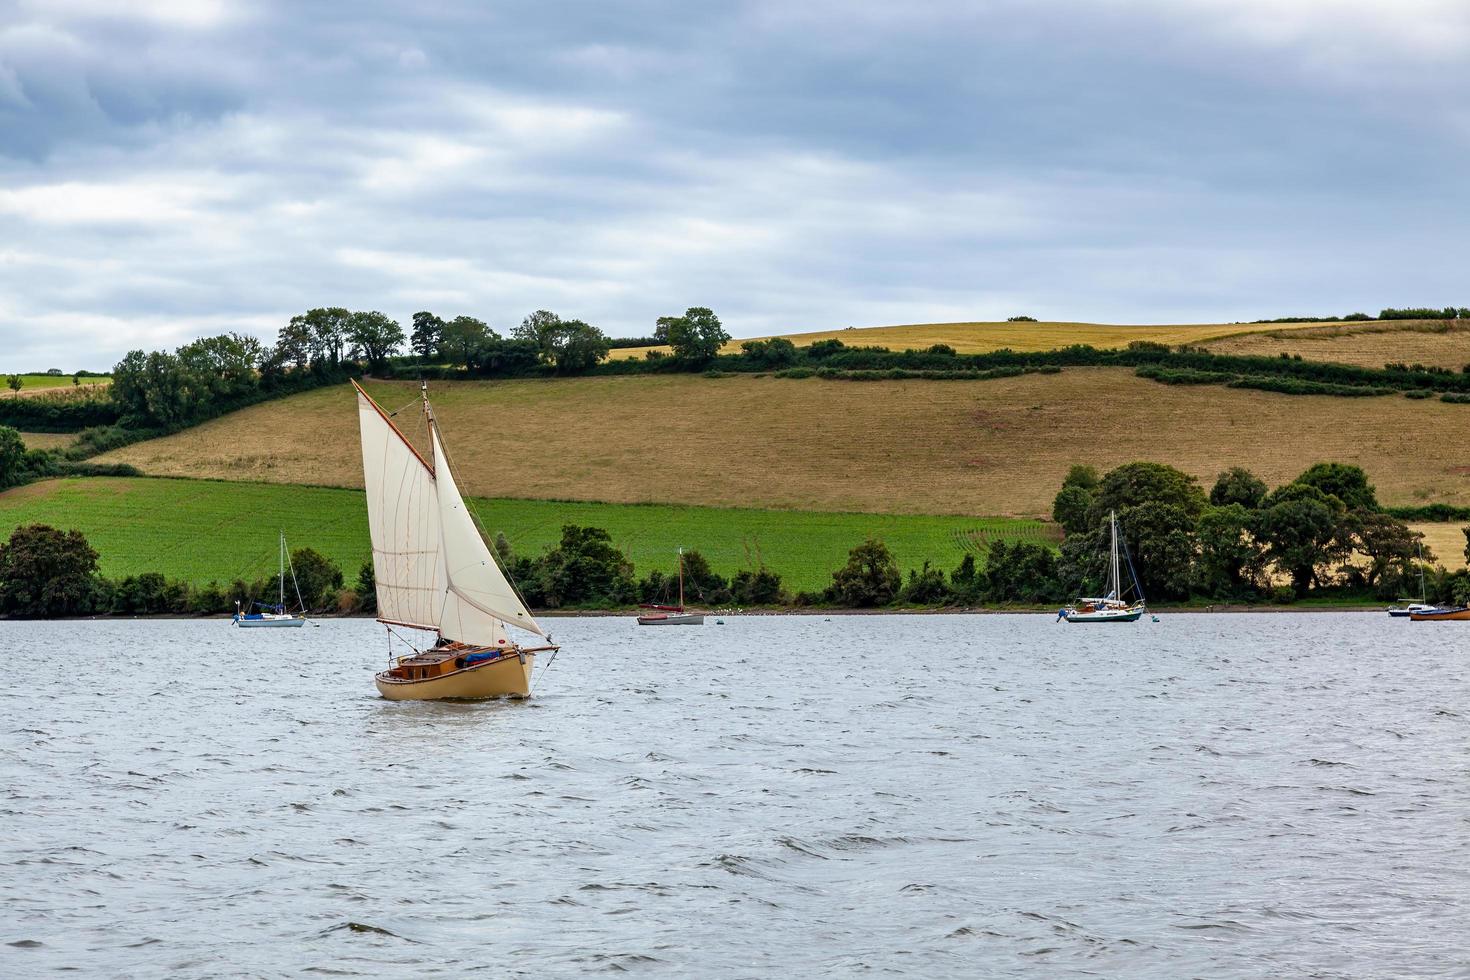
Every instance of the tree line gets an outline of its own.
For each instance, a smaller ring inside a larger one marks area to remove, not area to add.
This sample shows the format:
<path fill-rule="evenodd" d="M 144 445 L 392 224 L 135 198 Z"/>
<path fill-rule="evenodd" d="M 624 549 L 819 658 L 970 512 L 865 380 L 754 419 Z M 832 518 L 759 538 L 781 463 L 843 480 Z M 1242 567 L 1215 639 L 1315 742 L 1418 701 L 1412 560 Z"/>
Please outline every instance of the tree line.
<path fill-rule="evenodd" d="M 1089 466 L 1073 466 L 1054 499 L 1053 517 L 1066 533 L 1059 551 L 1038 543 L 995 541 L 982 558 L 966 553 L 952 570 L 926 562 L 902 575 L 897 558 L 879 538 L 857 543 L 823 590 L 790 592 L 777 571 L 762 566 L 723 576 L 696 550 L 684 553 L 685 594 L 692 604 L 707 606 L 808 606 L 842 608 L 933 606 L 1032 606 L 1065 602 L 1077 596 L 1101 594 L 1108 576 L 1108 514 L 1116 513 L 1141 585 L 1150 600 L 1288 603 L 1315 595 L 1351 600 L 1388 599 L 1418 594 L 1422 567 L 1428 602 L 1470 604 L 1470 573 L 1443 569 L 1415 532 L 1382 508 L 1362 468 L 1338 463 L 1316 463 L 1290 483 L 1271 489 L 1249 470 L 1237 467 L 1221 473 L 1207 494 L 1193 477 L 1164 464 L 1135 461 L 1100 475 Z M 97 570 L 98 556 L 80 533 L 36 525 L 17 529 L 0 549 L 0 614 L 27 616 L 166 613 L 207 614 L 233 611 L 234 603 L 276 595 L 274 578 L 195 587 L 151 573 L 108 581 Z M 639 603 L 671 603 L 678 595 L 674 569 L 656 569 L 636 578 L 633 565 L 602 528 L 567 525 L 556 544 L 539 555 L 517 554 L 502 534 L 494 542 L 500 561 L 530 606 L 537 609 L 620 608 Z M 302 597 L 314 611 L 372 611 L 374 599 L 373 567 L 365 561 L 349 587 L 339 566 L 307 547 L 291 552 Z M 1466 559 L 1470 562 L 1470 528 L 1466 528 Z"/>

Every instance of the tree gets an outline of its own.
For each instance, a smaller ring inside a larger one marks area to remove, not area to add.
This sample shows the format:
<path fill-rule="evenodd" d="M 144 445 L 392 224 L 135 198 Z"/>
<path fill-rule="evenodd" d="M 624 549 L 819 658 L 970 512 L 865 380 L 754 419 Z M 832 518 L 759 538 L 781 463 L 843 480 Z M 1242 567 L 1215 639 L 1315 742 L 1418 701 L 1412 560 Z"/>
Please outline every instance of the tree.
<path fill-rule="evenodd" d="M 335 562 L 310 548 L 292 549 L 290 556 L 291 571 L 302 602 L 311 610 L 335 605 L 337 593 L 343 586 L 344 578 L 342 570 Z"/>
<path fill-rule="evenodd" d="M 553 608 L 562 606 L 592 602 L 617 604 L 629 601 L 634 593 L 631 565 L 620 551 L 612 545 L 609 533 L 601 528 L 564 525 L 559 545 L 536 563 L 535 570 L 540 592 L 546 605 Z"/>
<path fill-rule="evenodd" d="M 1200 518 L 1197 530 L 1199 544 L 1198 583 L 1208 594 L 1222 598 L 1239 596 L 1245 591 L 1254 591 L 1264 570 L 1265 562 L 1261 547 L 1252 536 L 1252 510 L 1242 501 L 1233 502 L 1209 508 Z"/>
<path fill-rule="evenodd" d="M 1336 497 L 1350 510 L 1378 510 L 1379 506 L 1374 488 L 1362 468 L 1355 465 L 1336 463 L 1316 463 L 1296 479 L 1294 483 L 1315 487 L 1327 495 Z"/>
<path fill-rule="evenodd" d="M 1217 475 L 1217 480 L 1210 493 L 1209 503 L 1218 508 L 1238 503 L 1249 510 L 1258 509 L 1268 492 L 1264 482 L 1247 469 L 1242 467 L 1233 467 Z"/>
<path fill-rule="evenodd" d="M 766 340 L 744 341 L 741 346 L 744 356 L 756 364 L 774 369 L 788 366 L 796 362 L 799 356 L 797 348 L 788 338 L 777 337 Z"/>
<path fill-rule="evenodd" d="M 333 367 L 341 362 L 344 349 L 348 341 L 349 321 L 352 314 L 345 307 L 314 308 L 292 320 L 293 329 L 308 347 L 312 362 L 329 362 Z"/>
<path fill-rule="evenodd" d="M 1207 501 L 1195 478 L 1165 464 L 1137 462 L 1115 468 L 1103 477 L 1093 495 L 1086 522 L 1092 530 L 1068 552 L 1072 565 L 1090 572 L 1108 549 L 1106 526 L 1110 512 L 1116 512 L 1124 538 L 1145 595 L 1152 597 L 1186 597 L 1192 584 L 1194 560 L 1197 552 L 1196 527 Z"/>
<path fill-rule="evenodd" d="M 400 349 L 406 338 L 399 324 L 381 312 L 353 312 L 346 321 L 346 336 L 351 345 L 351 350 L 353 358 L 366 358 L 371 370 L 381 370 L 386 363 L 387 357 Z"/>
<path fill-rule="evenodd" d="M 14 392 L 13 397 L 18 397 L 19 393 L 23 386 L 23 380 L 19 374 L 11 374 L 6 377 L 7 386 Z"/>
<path fill-rule="evenodd" d="M 780 574 L 762 567 L 754 571 L 747 569 L 737 572 L 731 581 L 729 589 L 733 601 L 743 606 L 767 606 L 783 604 L 788 599 L 783 587 Z"/>
<path fill-rule="evenodd" d="M 375 568 L 373 560 L 370 556 L 360 568 L 355 586 L 359 608 L 367 612 L 374 612 L 377 608 L 377 601 L 375 583 Z"/>
<path fill-rule="evenodd" d="M 590 369 L 608 356 L 610 348 L 608 339 L 600 330 L 579 320 L 561 321 L 547 332 L 545 342 L 550 360 L 561 374 L 579 373 Z"/>
<path fill-rule="evenodd" d="M 440 353 L 449 358 L 451 362 L 463 365 L 472 371 L 478 366 L 484 346 L 488 341 L 496 336 L 483 321 L 467 316 L 457 316 L 442 327 Z"/>
<path fill-rule="evenodd" d="M 1053 520 L 1060 525 L 1067 534 L 1083 533 L 1090 529 L 1089 512 L 1092 501 L 1092 494 L 1083 487 L 1073 484 L 1063 486 L 1054 499 L 1052 512 Z"/>
<path fill-rule="evenodd" d="M 424 360 L 428 360 L 438 353 L 443 329 L 445 325 L 442 319 L 427 311 L 420 311 L 413 314 L 412 319 L 410 347 L 414 354 Z"/>
<path fill-rule="evenodd" d="M 669 344 L 670 329 L 680 319 L 679 317 L 658 317 L 655 322 L 654 339 L 661 344 Z"/>
<path fill-rule="evenodd" d="M 664 328 L 668 343 L 673 349 L 675 357 L 689 364 L 700 365 L 708 362 L 714 358 L 731 338 L 723 329 L 719 320 L 710 309 L 688 308 L 682 317 L 668 319 L 667 325 L 660 319 L 659 326 Z"/>
<path fill-rule="evenodd" d="M 929 561 L 925 560 L 921 569 L 917 570 L 910 569 L 909 577 L 900 594 L 900 598 L 903 602 L 915 605 L 937 605 L 951 602 L 955 598 L 946 581 L 945 575 L 940 569 L 932 567 Z"/>
<path fill-rule="evenodd" d="M 26 480 L 29 475 L 29 468 L 26 464 L 27 450 L 17 430 L 7 426 L 0 426 L 0 489 L 18 485 Z"/>
<path fill-rule="evenodd" d="M 80 531 L 63 531 L 44 525 L 37 524 L 16 528 L 5 543 L 0 545 L 0 614 L 28 617 L 56 617 L 90 612 L 97 579 L 97 555 Z"/>
<path fill-rule="evenodd" d="M 1302 484 L 1291 484 L 1278 489 L 1268 496 L 1254 523 L 1254 536 L 1266 545 L 1266 557 L 1280 570 L 1291 577 L 1294 591 L 1299 598 L 1320 580 L 1320 569 L 1346 556 L 1339 533 L 1344 508 L 1339 498 L 1323 493 L 1318 487 Z"/>
<path fill-rule="evenodd" d="M 1349 548 L 1367 558 L 1367 565 L 1349 565 L 1343 570 L 1352 575 L 1361 577 L 1364 585 L 1373 588 L 1389 582 L 1395 586 L 1412 577 L 1417 548 L 1424 535 L 1410 530 L 1406 524 L 1380 511 L 1360 511 L 1348 513 L 1345 520 L 1345 530 L 1349 538 Z"/>
<path fill-rule="evenodd" d="M 1035 603 L 1057 599 L 1060 591 L 1056 576 L 1057 562 L 1051 551 L 1044 546 L 1023 541 L 1011 543 L 1001 540 L 992 544 L 987 555 L 984 576 L 984 596 L 988 601 L 1000 603 L 1015 602 Z"/>
<path fill-rule="evenodd" d="M 893 601 L 902 584 L 902 578 L 893 555 L 880 540 L 869 538 L 862 544 L 852 549 L 844 567 L 833 573 L 833 581 L 827 591 L 828 598 L 840 605 L 857 608 L 885 605 Z"/>
<path fill-rule="evenodd" d="M 516 339 L 534 343 L 538 349 L 546 352 L 550 351 L 549 335 L 562 322 L 557 314 L 547 310 L 538 310 L 526 316 L 518 326 L 512 329 L 511 336 Z M 547 361 L 552 360 L 548 354 Z"/>

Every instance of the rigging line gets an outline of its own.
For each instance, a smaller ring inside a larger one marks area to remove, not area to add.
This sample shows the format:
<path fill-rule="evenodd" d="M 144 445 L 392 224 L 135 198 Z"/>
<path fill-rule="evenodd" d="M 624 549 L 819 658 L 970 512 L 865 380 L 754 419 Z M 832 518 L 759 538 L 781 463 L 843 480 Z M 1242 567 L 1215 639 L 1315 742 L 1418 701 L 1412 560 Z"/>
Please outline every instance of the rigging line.
<path fill-rule="evenodd" d="M 550 669 L 558 654 L 560 647 L 552 651 L 552 654 L 543 668 L 535 678 L 530 686 L 531 691 L 534 692 L 535 687 L 545 676 Z"/>

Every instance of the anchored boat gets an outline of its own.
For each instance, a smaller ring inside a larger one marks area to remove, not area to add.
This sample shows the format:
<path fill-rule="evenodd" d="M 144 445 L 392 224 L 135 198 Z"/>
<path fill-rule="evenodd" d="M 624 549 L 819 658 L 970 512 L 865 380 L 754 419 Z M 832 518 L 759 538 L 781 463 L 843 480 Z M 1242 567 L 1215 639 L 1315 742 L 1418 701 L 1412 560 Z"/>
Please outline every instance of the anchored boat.
<path fill-rule="evenodd" d="M 423 458 L 385 412 L 354 381 L 357 397 L 379 619 L 389 628 L 400 626 L 436 632 L 434 645 L 390 660 L 390 667 L 374 676 L 378 691 L 389 700 L 519 698 L 529 697 L 535 655 L 557 650 L 505 574 L 468 511 L 453 474 L 425 385 L 421 389 L 422 410 L 429 434 L 430 459 Z M 510 637 L 508 625 L 546 639 L 546 644 L 522 646 Z"/>
<path fill-rule="evenodd" d="M 1433 607 L 1426 609 L 1409 613 L 1410 621 L 1470 621 L 1470 607 L 1448 607 L 1444 608 Z"/>
<path fill-rule="evenodd" d="M 1115 511 L 1110 511 L 1109 520 L 1111 535 L 1110 588 L 1105 597 L 1079 598 L 1071 605 L 1059 611 L 1059 619 L 1064 619 L 1070 623 L 1125 623 L 1138 621 L 1147 610 L 1141 587 L 1127 551 L 1126 541 L 1120 539 Z M 1130 585 L 1125 590 L 1121 578 L 1121 569 L 1125 561 Z"/>
<path fill-rule="evenodd" d="M 678 572 L 679 604 L 675 606 L 652 604 L 641 604 L 640 608 L 654 611 L 637 617 L 638 624 L 647 626 L 658 625 L 704 625 L 704 615 L 686 613 L 684 602 L 684 579 L 682 555 L 682 547 L 678 551 Z"/>
<path fill-rule="evenodd" d="M 1426 603 L 1425 574 L 1423 556 L 1422 537 L 1418 542 L 1418 560 L 1421 583 L 1421 595 L 1418 601 L 1402 600 L 1407 605 L 1398 607 L 1390 607 L 1387 611 L 1391 617 L 1410 617 L 1415 613 L 1422 613 L 1434 611 L 1439 607 Z"/>
<path fill-rule="evenodd" d="M 273 605 L 252 601 L 247 612 L 240 600 L 236 599 L 236 611 L 231 621 L 235 626 L 243 628 L 279 628 L 303 627 L 306 622 L 304 605 L 301 601 L 299 587 L 296 588 L 298 604 L 302 611 L 300 615 L 288 613 L 284 598 L 284 579 L 289 563 L 284 534 L 281 531 L 279 546 L 280 560 L 278 578 L 278 603 Z M 293 586 L 297 585 L 292 567 Z"/>

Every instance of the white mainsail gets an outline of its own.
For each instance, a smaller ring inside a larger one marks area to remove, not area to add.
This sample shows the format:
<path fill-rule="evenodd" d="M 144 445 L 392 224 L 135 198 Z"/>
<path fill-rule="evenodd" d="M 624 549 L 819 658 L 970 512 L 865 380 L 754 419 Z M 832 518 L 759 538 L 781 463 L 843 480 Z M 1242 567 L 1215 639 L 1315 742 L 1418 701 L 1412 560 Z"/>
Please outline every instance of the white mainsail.
<path fill-rule="evenodd" d="M 359 388 L 358 401 L 364 470 L 379 619 L 425 629 L 438 629 L 446 578 L 441 553 L 437 494 L 433 472 Z"/>
<path fill-rule="evenodd" d="M 507 642 L 505 623 L 545 636 L 502 572 L 469 515 L 456 484 L 435 425 L 430 426 L 435 465 L 431 469 L 359 387 L 359 415 L 380 620 L 439 631 L 441 636 L 473 645 L 494 646 Z"/>
<path fill-rule="evenodd" d="M 440 528 L 449 597 L 459 616 L 469 623 L 470 610 L 476 610 L 485 616 L 545 636 L 543 632 L 504 575 L 467 510 L 446 457 L 436 423 L 430 425 L 436 468 Z M 476 639 L 467 641 L 476 643 L 495 642 Z"/>

